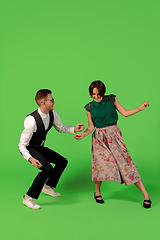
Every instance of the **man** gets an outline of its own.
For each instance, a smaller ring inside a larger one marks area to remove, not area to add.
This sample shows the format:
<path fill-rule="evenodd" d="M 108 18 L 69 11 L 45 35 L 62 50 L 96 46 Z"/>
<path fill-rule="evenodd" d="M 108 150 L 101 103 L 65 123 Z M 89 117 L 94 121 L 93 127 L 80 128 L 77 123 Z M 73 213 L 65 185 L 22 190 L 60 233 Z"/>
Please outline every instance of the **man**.
<path fill-rule="evenodd" d="M 58 193 L 53 189 L 57 186 L 58 181 L 68 162 L 66 159 L 57 153 L 46 147 L 44 147 L 44 143 L 46 138 L 47 132 L 51 129 L 52 125 L 58 132 L 65 133 L 73 133 L 85 130 L 83 124 L 78 124 L 74 127 L 63 125 L 61 120 L 59 116 L 55 110 L 52 109 L 55 103 L 50 90 L 46 89 L 41 89 L 36 93 L 35 100 L 39 107 L 36 111 L 27 116 L 24 122 L 24 129 L 21 135 L 19 146 L 19 150 L 23 157 L 28 161 L 35 167 L 41 170 L 36 177 L 33 182 L 27 193 L 23 198 L 23 204 L 30 208 L 35 209 L 40 209 L 41 207 L 33 200 L 38 198 L 41 192 L 41 191 L 52 196 L 57 197 L 62 195 Z M 50 163 L 55 163 L 54 169 Z"/>

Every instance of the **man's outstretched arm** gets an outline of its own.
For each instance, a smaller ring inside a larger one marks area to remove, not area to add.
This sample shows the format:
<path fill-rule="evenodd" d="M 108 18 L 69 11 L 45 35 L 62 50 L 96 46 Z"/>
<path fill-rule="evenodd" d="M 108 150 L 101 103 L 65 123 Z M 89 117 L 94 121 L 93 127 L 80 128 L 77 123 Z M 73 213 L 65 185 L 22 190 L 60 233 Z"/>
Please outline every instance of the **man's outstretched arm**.
<path fill-rule="evenodd" d="M 85 127 L 82 123 L 81 125 L 81 123 L 76 125 L 76 127 L 69 126 L 67 125 L 63 125 L 62 121 L 60 117 L 56 111 L 54 110 L 53 109 L 54 119 L 53 125 L 56 130 L 61 133 L 73 133 L 81 131 L 83 131 Z"/>

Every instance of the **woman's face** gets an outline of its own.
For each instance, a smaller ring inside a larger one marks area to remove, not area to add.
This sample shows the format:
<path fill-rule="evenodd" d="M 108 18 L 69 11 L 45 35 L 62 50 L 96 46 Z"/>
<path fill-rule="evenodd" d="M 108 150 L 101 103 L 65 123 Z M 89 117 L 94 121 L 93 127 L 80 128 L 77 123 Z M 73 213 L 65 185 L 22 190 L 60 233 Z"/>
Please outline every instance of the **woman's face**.
<path fill-rule="evenodd" d="M 103 98 L 103 96 L 100 96 L 99 91 L 97 88 L 93 88 L 93 90 L 92 97 L 95 102 L 101 102 L 101 101 Z"/>

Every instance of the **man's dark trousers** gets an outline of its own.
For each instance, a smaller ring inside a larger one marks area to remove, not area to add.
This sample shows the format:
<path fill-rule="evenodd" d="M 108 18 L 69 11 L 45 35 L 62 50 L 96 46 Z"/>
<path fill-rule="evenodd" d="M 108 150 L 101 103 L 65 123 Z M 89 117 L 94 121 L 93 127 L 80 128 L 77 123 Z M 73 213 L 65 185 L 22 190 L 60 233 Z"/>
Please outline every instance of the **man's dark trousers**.
<path fill-rule="evenodd" d="M 38 199 L 38 198 L 45 183 L 50 186 L 55 188 L 61 175 L 66 167 L 68 162 L 67 159 L 66 159 L 57 153 L 50 149 L 46 147 L 42 146 L 38 147 L 27 147 L 28 150 L 33 158 L 37 159 L 42 165 L 41 169 L 40 167 L 41 172 L 38 173 L 27 193 L 27 195 L 33 198 Z M 54 169 L 51 164 L 49 163 L 54 163 L 55 165 Z"/>

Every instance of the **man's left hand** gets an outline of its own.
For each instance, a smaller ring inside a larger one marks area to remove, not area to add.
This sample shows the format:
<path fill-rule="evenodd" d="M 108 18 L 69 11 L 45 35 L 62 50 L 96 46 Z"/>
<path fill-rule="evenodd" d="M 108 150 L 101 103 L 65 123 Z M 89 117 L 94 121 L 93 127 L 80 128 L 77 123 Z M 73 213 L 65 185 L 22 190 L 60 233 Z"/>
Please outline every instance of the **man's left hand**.
<path fill-rule="evenodd" d="M 78 124 L 76 125 L 78 126 L 74 127 L 74 131 L 77 132 L 84 131 L 85 127 L 83 124 Z"/>

